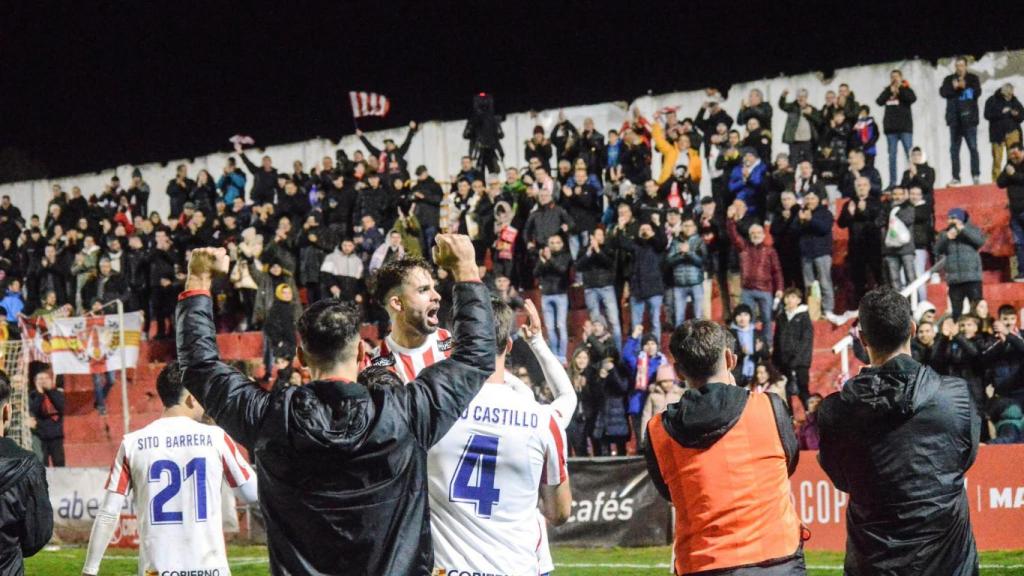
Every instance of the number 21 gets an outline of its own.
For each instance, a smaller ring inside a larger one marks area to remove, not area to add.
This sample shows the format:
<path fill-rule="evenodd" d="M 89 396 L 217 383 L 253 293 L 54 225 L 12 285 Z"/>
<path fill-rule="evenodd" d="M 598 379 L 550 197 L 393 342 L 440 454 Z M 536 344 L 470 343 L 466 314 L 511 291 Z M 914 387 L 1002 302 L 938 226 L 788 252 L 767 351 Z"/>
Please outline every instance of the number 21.
<path fill-rule="evenodd" d="M 149 473 L 149 482 L 161 482 L 166 474 L 169 484 L 154 496 L 151 503 L 151 524 L 179 524 L 183 522 L 183 511 L 169 511 L 163 510 L 169 501 L 175 497 L 181 489 L 183 473 L 176 463 L 170 460 L 158 460 L 152 463 Z M 198 457 L 189 461 L 184 468 L 184 476 L 186 480 L 191 477 L 194 481 L 196 509 L 195 518 L 197 522 L 205 522 L 207 518 L 206 469 L 206 458 Z"/>

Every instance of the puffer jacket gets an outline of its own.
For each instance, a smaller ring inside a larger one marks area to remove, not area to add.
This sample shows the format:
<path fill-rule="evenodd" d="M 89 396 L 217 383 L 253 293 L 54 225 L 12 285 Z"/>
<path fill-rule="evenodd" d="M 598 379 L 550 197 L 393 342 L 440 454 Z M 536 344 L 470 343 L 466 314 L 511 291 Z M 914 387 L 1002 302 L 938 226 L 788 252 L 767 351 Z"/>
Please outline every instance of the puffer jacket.
<path fill-rule="evenodd" d="M 552 254 L 550 259 L 546 262 L 538 260 L 534 270 L 534 275 L 539 281 L 540 290 L 543 295 L 550 295 L 567 294 L 569 285 L 569 269 L 572 263 L 571 256 L 567 248 Z"/>
<path fill-rule="evenodd" d="M 603 249 L 593 253 L 589 248 L 580 255 L 576 263 L 576 269 L 582 276 L 582 281 L 586 289 L 595 288 L 600 288 L 612 285 L 615 280 L 615 255 L 613 251 Z"/>
<path fill-rule="evenodd" d="M 849 493 L 845 570 L 847 574 L 936 574 L 966 576 L 978 573 L 978 556 L 971 526 L 964 477 L 977 455 L 981 422 L 964 379 L 941 376 L 906 355 L 900 355 L 879 367 L 869 367 L 847 382 L 841 392 L 825 398 L 818 411 L 820 438 L 819 462 L 837 489 Z"/>
<path fill-rule="evenodd" d="M 781 291 L 784 286 L 781 264 L 774 248 L 763 243 L 758 245 L 749 242 L 740 235 L 735 220 L 727 219 L 726 229 L 734 247 L 739 254 L 742 288 L 772 293 Z"/>
<path fill-rule="evenodd" d="M 967 222 L 955 240 L 950 240 L 945 232 L 939 233 L 935 243 L 935 253 L 937 258 L 946 257 L 945 269 L 946 273 L 946 280 L 948 284 L 956 284 L 970 282 L 980 282 L 982 278 L 982 266 L 980 251 L 986 240 L 986 235 L 972 223 Z"/>
<path fill-rule="evenodd" d="M 624 235 L 619 238 L 622 247 L 633 255 L 630 279 L 630 291 L 631 297 L 644 299 L 664 294 L 664 284 L 660 265 L 662 255 L 665 251 L 667 242 L 664 234 L 660 227 L 655 227 L 653 236 L 647 240 L 637 236 L 633 238 Z"/>
<path fill-rule="evenodd" d="M 704 261 L 707 257 L 707 250 L 701 237 L 696 234 L 686 239 L 672 238 L 666 258 L 666 264 L 672 271 L 673 284 L 678 287 L 687 287 L 704 283 Z M 687 253 L 682 252 L 681 247 L 684 242 L 690 247 Z"/>
<path fill-rule="evenodd" d="M 216 423 L 256 455 L 261 506 L 266 518 L 271 574 L 349 575 L 356 574 L 423 575 L 434 569 L 427 497 L 427 450 L 443 437 L 493 371 L 496 352 L 490 294 L 483 283 L 457 283 L 454 289 L 454 350 L 449 358 L 423 370 L 417 379 L 405 386 L 386 368 L 364 370 L 358 383 L 330 379 L 267 392 L 219 359 L 211 298 L 206 291 L 185 292 L 177 307 L 177 350 L 185 387 L 196 396 Z"/>
<path fill-rule="evenodd" d="M 800 221 L 801 235 L 800 242 L 801 256 L 805 261 L 823 256 L 831 256 L 833 248 L 833 236 L 832 231 L 834 218 L 830 210 L 823 204 L 813 211 L 810 221 Z"/>
<path fill-rule="evenodd" d="M 0 517 L 0 576 L 20 576 L 24 574 L 23 558 L 36 555 L 50 539 L 53 531 L 53 513 L 49 498 L 45 469 L 32 452 L 24 450 L 9 438 L 0 438 Z"/>

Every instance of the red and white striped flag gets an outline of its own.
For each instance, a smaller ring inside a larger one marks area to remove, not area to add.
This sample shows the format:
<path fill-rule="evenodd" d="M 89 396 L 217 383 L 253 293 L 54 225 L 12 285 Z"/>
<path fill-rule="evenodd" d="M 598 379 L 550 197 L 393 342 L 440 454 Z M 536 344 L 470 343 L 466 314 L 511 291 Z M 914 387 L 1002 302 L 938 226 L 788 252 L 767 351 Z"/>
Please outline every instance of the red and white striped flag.
<path fill-rule="evenodd" d="M 390 101 L 386 96 L 371 92 L 357 92 L 353 91 L 349 93 L 352 108 L 353 118 L 359 118 L 369 116 L 375 116 L 382 117 L 386 116 L 390 108 Z"/>

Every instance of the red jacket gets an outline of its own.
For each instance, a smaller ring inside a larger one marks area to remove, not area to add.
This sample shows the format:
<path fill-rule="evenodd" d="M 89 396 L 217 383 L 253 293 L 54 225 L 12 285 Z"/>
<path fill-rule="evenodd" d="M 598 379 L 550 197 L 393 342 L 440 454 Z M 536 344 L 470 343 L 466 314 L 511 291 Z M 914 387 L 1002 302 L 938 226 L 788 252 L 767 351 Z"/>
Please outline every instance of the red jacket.
<path fill-rule="evenodd" d="M 776 250 L 765 243 L 754 245 L 745 239 L 738 233 L 735 221 L 727 218 L 726 228 L 733 245 L 739 254 L 742 283 L 742 289 L 757 290 L 773 294 L 783 290 L 784 284 L 780 262 Z"/>

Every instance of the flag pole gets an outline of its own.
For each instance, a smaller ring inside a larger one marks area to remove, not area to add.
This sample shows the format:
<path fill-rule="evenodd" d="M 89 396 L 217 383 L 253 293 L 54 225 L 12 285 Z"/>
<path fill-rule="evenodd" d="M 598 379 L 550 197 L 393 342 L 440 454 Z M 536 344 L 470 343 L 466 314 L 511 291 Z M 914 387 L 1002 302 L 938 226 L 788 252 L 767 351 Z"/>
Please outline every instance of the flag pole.
<path fill-rule="evenodd" d="M 130 414 L 128 398 L 127 379 L 127 373 L 126 336 L 124 310 L 124 302 L 119 298 L 116 302 L 119 327 L 119 335 L 121 366 L 121 394 L 124 425 L 124 435 L 130 431 Z"/>

